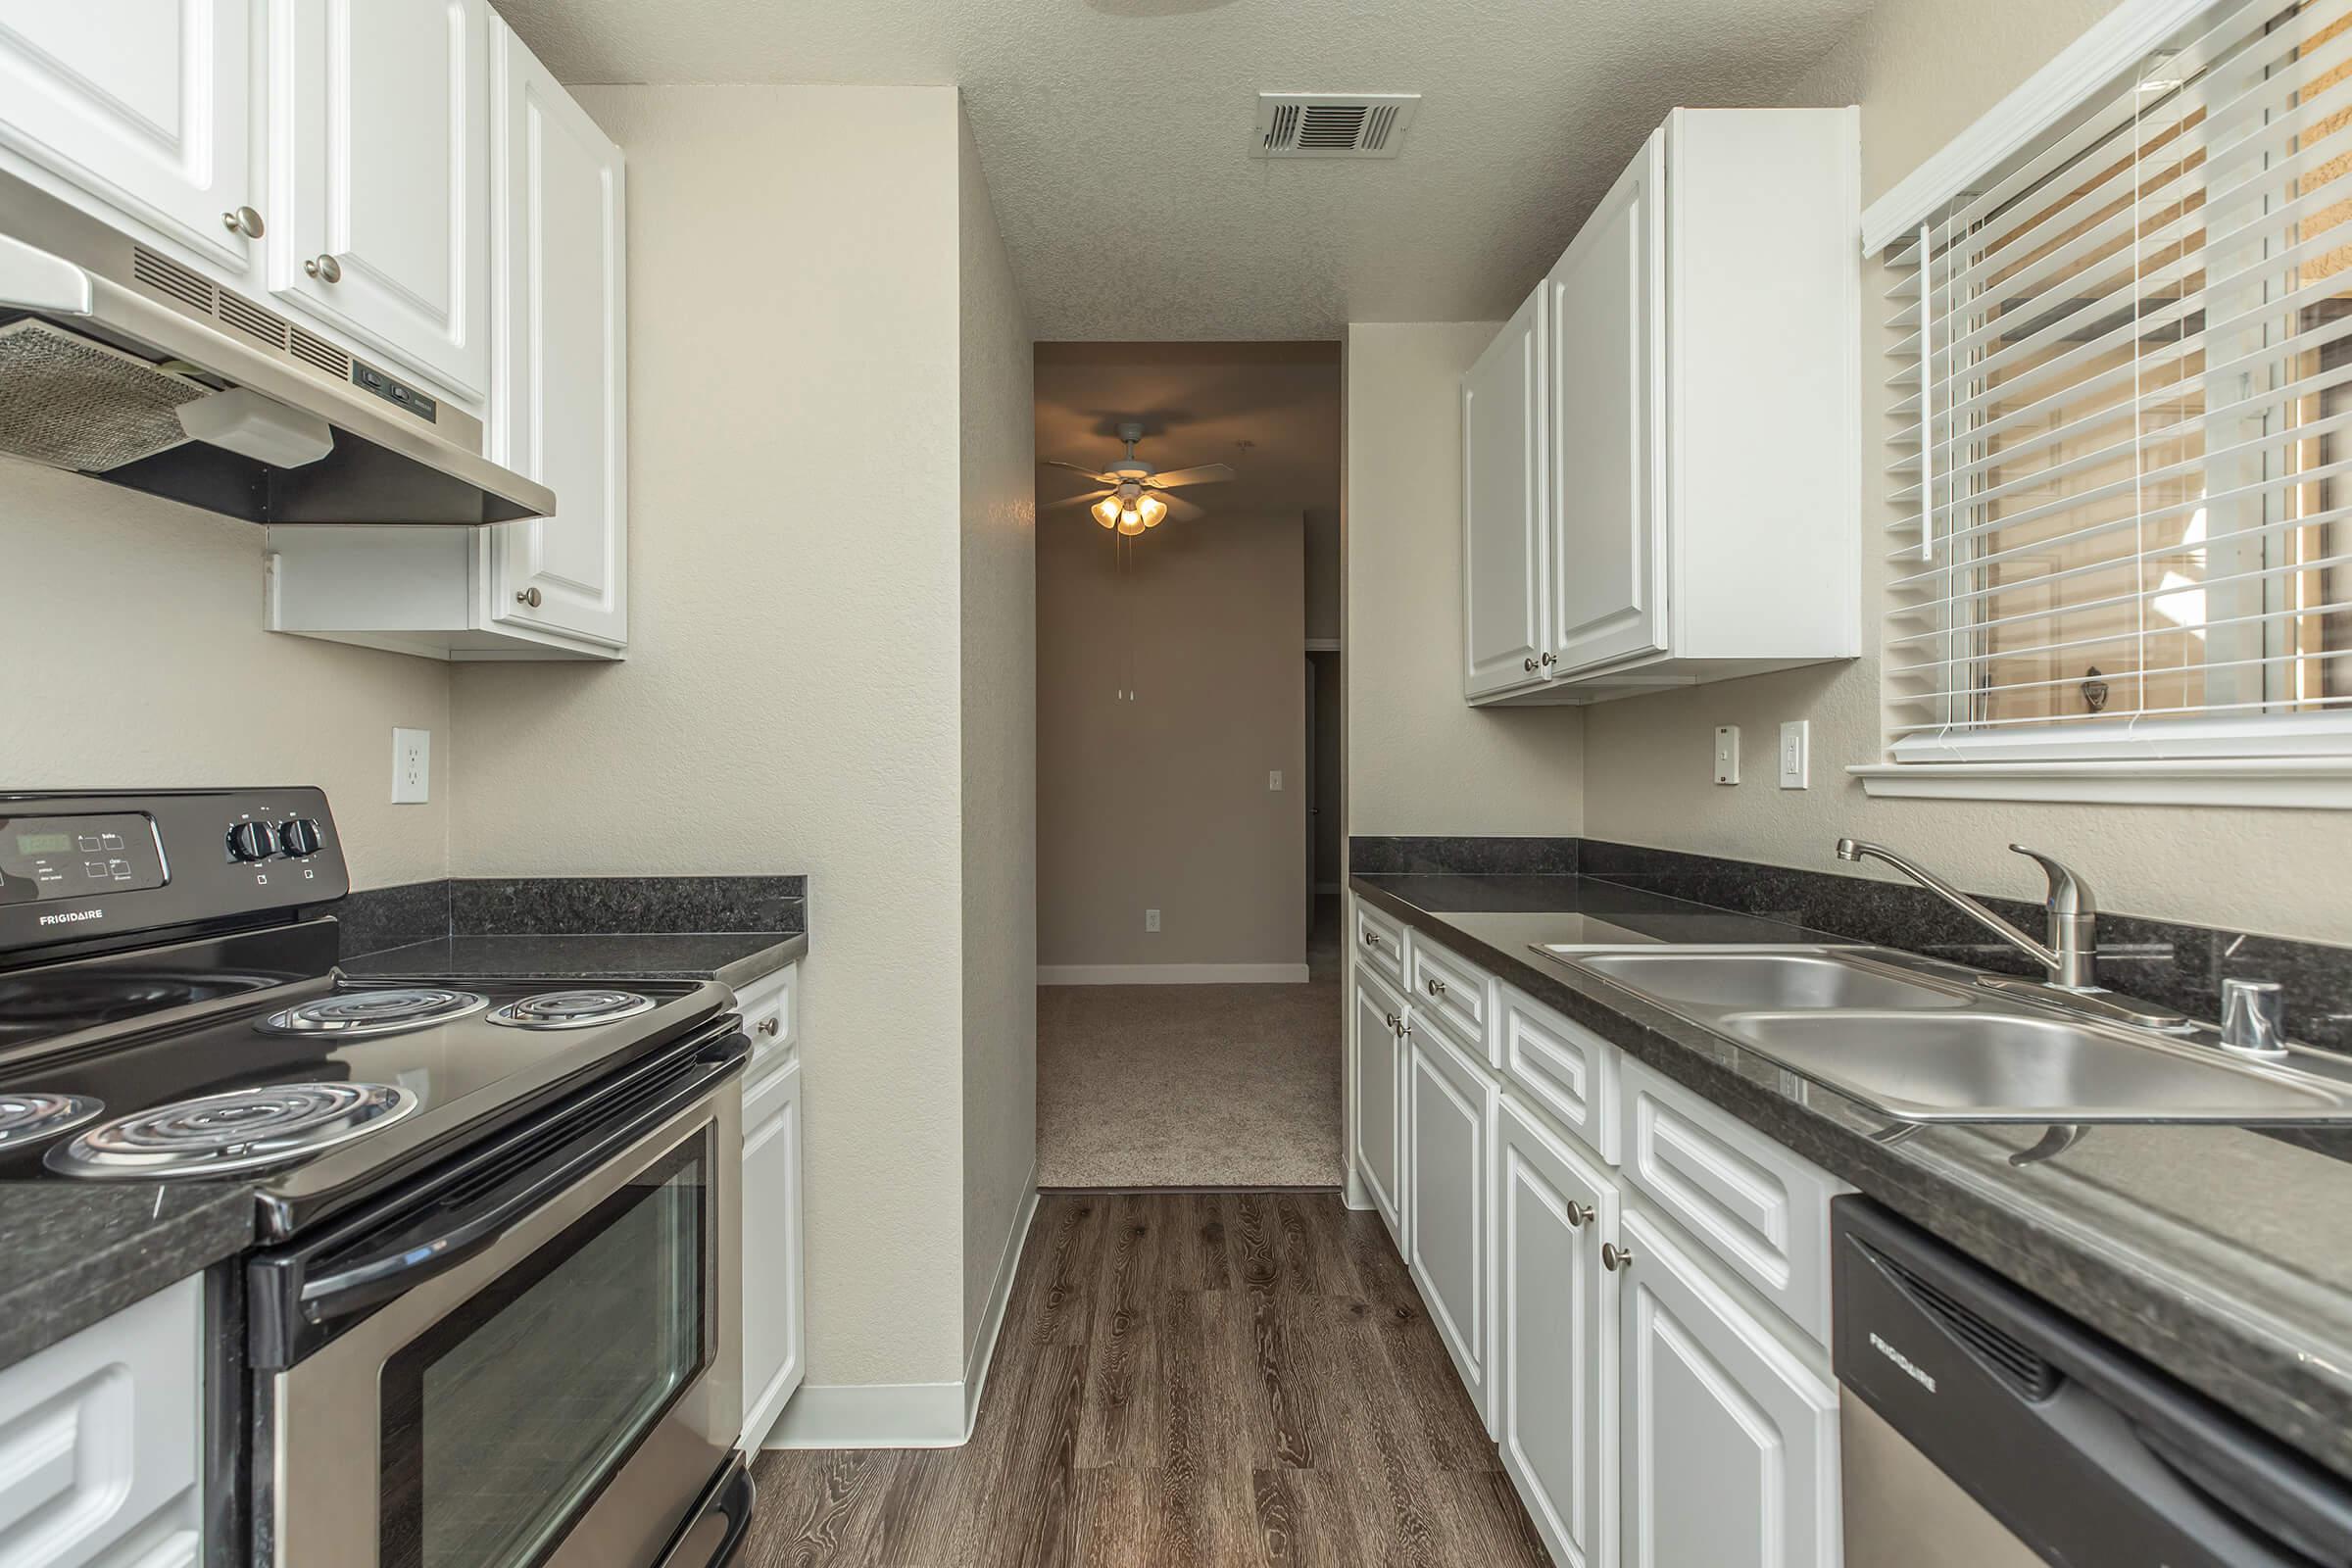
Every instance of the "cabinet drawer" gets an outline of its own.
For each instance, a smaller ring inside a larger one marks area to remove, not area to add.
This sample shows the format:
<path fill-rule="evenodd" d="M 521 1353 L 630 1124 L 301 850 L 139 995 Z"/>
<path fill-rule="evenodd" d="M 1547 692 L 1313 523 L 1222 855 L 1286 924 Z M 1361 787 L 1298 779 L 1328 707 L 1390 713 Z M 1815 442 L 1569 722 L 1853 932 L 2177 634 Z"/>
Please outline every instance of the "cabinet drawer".
<path fill-rule="evenodd" d="M 0 1371 L 0 1562 L 15 1568 L 75 1568 L 98 1560 L 142 1525 L 174 1541 L 195 1530 L 202 1434 L 199 1393 L 202 1341 L 202 1279 L 191 1277 Z"/>
<path fill-rule="evenodd" d="M 1368 965 L 1401 991 L 1407 987 L 1404 932 L 1401 925 L 1359 900 L 1355 903 L 1354 937 L 1356 953 Z"/>
<path fill-rule="evenodd" d="M 1631 1183 L 1705 1247 L 1715 1260 L 1753 1287 L 1811 1339 L 1826 1345 L 1829 1310 L 1829 1200 L 1845 1189 L 1814 1165 L 1638 1060 L 1627 1057 L 1619 1065 L 1624 1172 Z"/>
<path fill-rule="evenodd" d="M 1614 1045 L 1498 981 L 1494 1037 L 1499 1068 L 1514 1096 L 1540 1110 L 1613 1165 L 1620 1159 L 1619 1113 L 1616 1086 L 1619 1052 Z"/>
<path fill-rule="evenodd" d="M 747 1069 L 747 1081 L 758 1079 L 792 1058 L 797 1042 L 797 1009 L 798 966 L 796 962 L 738 988 L 737 1000 L 753 1054 Z"/>
<path fill-rule="evenodd" d="M 1413 1005 L 1416 1019 L 1437 1014 L 1473 1053 L 1490 1065 L 1496 1065 L 1486 1026 L 1492 1011 L 1489 995 L 1493 984 L 1484 972 L 1417 937 L 1408 956 L 1409 981 L 1408 1000 Z"/>

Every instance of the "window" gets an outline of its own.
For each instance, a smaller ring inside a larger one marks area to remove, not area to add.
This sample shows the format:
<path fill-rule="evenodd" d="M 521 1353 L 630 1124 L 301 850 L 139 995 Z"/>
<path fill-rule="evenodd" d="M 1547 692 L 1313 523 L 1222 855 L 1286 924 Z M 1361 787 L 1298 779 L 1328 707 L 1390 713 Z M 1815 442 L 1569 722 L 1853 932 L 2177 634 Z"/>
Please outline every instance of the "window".
<path fill-rule="evenodd" d="M 1895 476 L 1883 647 L 1890 755 L 1895 765 L 2056 763 L 2352 756 L 2352 0 L 2230 0 L 2208 7 L 2060 121 L 1937 206 L 1887 249 L 1891 355 L 1889 467 Z"/>

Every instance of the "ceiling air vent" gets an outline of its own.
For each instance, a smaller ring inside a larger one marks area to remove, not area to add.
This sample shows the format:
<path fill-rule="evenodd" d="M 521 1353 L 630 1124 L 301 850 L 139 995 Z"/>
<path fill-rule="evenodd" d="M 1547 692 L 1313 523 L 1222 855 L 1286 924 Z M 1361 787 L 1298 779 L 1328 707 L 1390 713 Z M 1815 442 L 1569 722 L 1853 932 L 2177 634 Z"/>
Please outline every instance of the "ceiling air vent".
<path fill-rule="evenodd" d="M 1260 93 L 1251 156 L 1273 158 L 1396 158 L 1404 134 L 1420 102 L 1420 94 L 1317 94 Z"/>

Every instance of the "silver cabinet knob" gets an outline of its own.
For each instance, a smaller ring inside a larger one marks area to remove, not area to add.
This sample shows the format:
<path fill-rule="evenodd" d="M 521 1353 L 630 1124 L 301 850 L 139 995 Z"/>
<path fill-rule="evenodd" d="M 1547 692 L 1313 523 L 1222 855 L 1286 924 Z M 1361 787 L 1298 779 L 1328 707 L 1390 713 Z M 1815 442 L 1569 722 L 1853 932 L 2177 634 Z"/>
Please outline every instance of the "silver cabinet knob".
<path fill-rule="evenodd" d="M 1614 1244 L 1604 1243 L 1601 1251 L 1601 1258 L 1604 1268 L 1612 1272 L 1630 1269 L 1635 1259 L 1634 1254 L 1628 1250 L 1620 1248 Z"/>
<path fill-rule="evenodd" d="M 517 591 L 514 596 L 516 602 L 535 609 L 540 607 L 543 602 L 542 591 L 535 586 L 524 590 Z"/>
<path fill-rule="evenodd" d="M 1378 947 L 1382 939 L 1377 932 L 1367 929 L 1362 934 L 1362 942 L 1368 947 Z"/>
<path fill-rule="evenodd" d="M 1446 985 L 1442 979 L 1432 978 L 1425 982 L 1427 993 L 1434 998 L 1443 997 L 1446 992 Z"/>
<path fill-rule="evenodd" d="M 1592 1205 L 1579 1202 L 1570 1199 L 1566 1203 L 1566 1217 L 1570 1226 L 1575 1228 L 1592 1222 L 1595 1216 L 1595 1211 Z"/>
<path fill-rule="evenodd" d="M 764 1036 L 774 1037 L 780 1032 L 780 1019 L 770 1016 L 760 1020 L 757 1026 L 757 1032 Z"/>
<path fill-rule="evenodd" d="M 2281 1055 L 2286 1053 L 2285 1024 L 2285 993 L 2279 982 L 2240 979 L 2224 979 L 2222 994 L 2222 1044 L 2232 1051 L 2263 1055 Z"/>
<path fill-rule="evenodd" d="M 256 240 L 265 234 L 265 225 L 261 215 L 251 206 L 241 206 L 220 215 L 224 228 Z"/>
<path fill-rule="evenodd" d="M 1531 657 L 1523 660 L 1523 670 L 1532 673 L 1538 668 L 1537 661 Z"/>
<path fill-rule="evenodd" d="M 1396 1013 L 1392 1012 L 1384 1014 L 1386 1025 L 1394 1032 L 1397 1029 L 1399 1020 Z"/>
<path fill-rule="evenodd" d="M 1552 666 L 1556 662 L 1555 654 L 1547 651 L 1540 655 L 1540 663 L 1546 667 Z"/>
<path fill-rule="evenodd" d="M 339 281 L 342 273 L 339 262 L 331 255 L 321 255 L 304 263 L 305 273 L 323 282 L 331 284 Z"/>

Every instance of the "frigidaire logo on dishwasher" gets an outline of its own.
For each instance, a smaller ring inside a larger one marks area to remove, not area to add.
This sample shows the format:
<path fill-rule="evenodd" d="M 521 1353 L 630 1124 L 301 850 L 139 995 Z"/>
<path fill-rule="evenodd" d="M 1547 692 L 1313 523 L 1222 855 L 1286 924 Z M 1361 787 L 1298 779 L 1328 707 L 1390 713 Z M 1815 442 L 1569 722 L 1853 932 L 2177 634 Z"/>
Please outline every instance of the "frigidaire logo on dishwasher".
<path fill-rule="evenodd" d="M 73 923 L 103 918 L 104 912 L 102 906 L 41 914 L 37 919 L 38 926 L 48 926 Z"/>
<path fill-rule="evenodd" d="M 1874 1332 L 1868 1335 L 1869 1343 L 1885 1356 L 1932 1394 L 1936 1392 L 1936 1380 Z"/>

